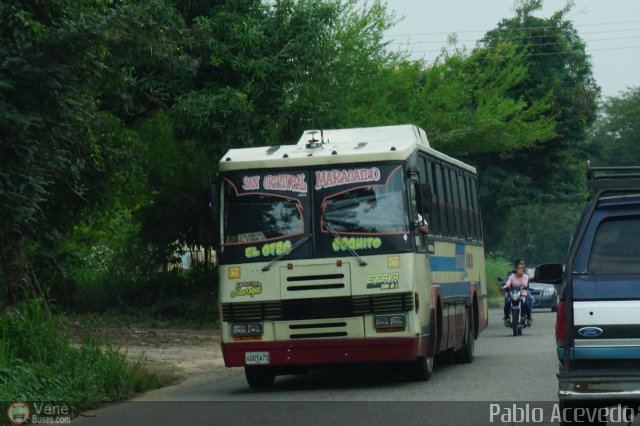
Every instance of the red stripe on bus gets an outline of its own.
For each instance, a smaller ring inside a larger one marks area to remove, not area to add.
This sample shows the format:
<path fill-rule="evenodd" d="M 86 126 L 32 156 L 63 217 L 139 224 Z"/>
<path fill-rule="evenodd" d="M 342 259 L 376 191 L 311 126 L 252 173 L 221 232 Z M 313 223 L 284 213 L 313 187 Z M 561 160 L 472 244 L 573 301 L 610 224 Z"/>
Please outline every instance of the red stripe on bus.
<path fill-rule="evenodd" d="M 270 352 L 270 365 L 303 365 L 393 361 L 403 361 L 412 360 L 416 358 L 420 341 L 420 337 L 408 337 L 405 338 L 335 339 L 246 342 L 238 342 L 222 343 L 223 356 L 227 367 L 245 366 L 245 352 Z"/>

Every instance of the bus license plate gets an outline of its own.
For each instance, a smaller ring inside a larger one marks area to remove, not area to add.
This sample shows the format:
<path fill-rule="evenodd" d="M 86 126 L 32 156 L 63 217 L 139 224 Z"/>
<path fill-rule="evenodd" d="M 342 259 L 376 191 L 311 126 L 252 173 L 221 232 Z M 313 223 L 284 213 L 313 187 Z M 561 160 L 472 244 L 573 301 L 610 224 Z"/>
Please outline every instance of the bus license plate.
<path fill-rule="evenodd" d="M 270 363 L 270 356 L 269 352 L 245 352 L 245 363 L 248 365 L 265 365 Z"/>

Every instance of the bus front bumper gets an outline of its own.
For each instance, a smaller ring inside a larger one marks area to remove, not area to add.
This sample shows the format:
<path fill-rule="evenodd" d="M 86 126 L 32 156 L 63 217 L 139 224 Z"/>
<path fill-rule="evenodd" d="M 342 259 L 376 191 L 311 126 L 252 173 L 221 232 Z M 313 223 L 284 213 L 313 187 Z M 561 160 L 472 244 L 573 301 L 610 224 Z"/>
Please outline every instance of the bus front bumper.
<path fill-rule="evenodd" d="M 222 343 L 222 351 L 226 367 L 235 367 L 247 365 L 247 360 L 256 359 L 256 354 L 263 355 L 257 357 L 264 364 L 268 358 L 268 365 L 281 366 L 339 364 L 368 362 L 405 361 L 416 359 L 420 342 L 420 337 L 399 337 L 397 338 L 340 339 L 297 340 L 281 341 L 266 341 L 234 342 Z"/>

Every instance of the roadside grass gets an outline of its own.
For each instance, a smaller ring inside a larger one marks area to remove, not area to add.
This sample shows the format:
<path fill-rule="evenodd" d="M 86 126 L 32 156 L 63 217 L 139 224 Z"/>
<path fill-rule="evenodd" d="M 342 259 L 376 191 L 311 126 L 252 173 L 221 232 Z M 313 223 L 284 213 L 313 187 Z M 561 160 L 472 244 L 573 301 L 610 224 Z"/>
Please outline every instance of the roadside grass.
<path fill-rule="evenodd" d="M 75 412 L 95 407 L 107 402 L 124 400 L 136 393 L 163 385 L 163 379 L 146 367 L 144 358 L 131 363 L 112 345 L 95 337 L 88 337 L 79 345 L 71 345 L 68 326 L 62 313 L 53 313 L 37 298 L 9 308 L 0 314 L 0 401 L 25 401 L 64 404 Z"/>
<path fill-rule="evenodd" d="M 497 257 L 487 256 L 486 261 L 486 273 L 488 284 L 488 293 L 489 297 L 488 302 L 491 307 L 501 307 L 504 303 L 504 298 L 499 290 L 499 286 L 497 280 L 497 276 L 505 279 L 508 271 L 512 269 L 512 263 L 502 258 Z"/>

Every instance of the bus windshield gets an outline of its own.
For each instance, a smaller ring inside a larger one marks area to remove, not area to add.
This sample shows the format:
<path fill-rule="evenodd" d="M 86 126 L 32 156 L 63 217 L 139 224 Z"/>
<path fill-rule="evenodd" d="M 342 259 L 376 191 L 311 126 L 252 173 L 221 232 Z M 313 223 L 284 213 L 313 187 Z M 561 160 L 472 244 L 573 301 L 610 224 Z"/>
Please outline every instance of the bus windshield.
<path fill-rule="evenodd" d="M 225 243 L 247 243 L 271 240 L 303 233 L 303 222 L 302 207 L 300 201 L 295 199 L 277 195 L 253 193 L 238 195 L 234 193 L 232 185 L 225 185 L 226 191 L 225 197 L 226 203 Z"/>
<path fill-rule="evenodd" d="M 400 253 L 412 250 L 409 228 L 406 187 L 402 165 L 389 163 L 334 166 L 330 168 L 261 170 L 251 170 L 226 173 L 223 178 L 223 218 L 221 263 L 267 262 L 285 255 L 287 260 L 334 257 L 352 249 L 362 256 L 375 254 Z"/>
<path fill-rule="evenodd" d="M 404 233 L 408 232 L 408 219 L 404 197 L 404 184 L 402 178 L 401 168 L 397 168 L 389 177 L 386 183 L 356 187 L 326 198 L 323 204 L 323 217 L 329 227 L 340 233 L 377 234 Z M 327 228 L 323 225 L 323 232 Z"/>

